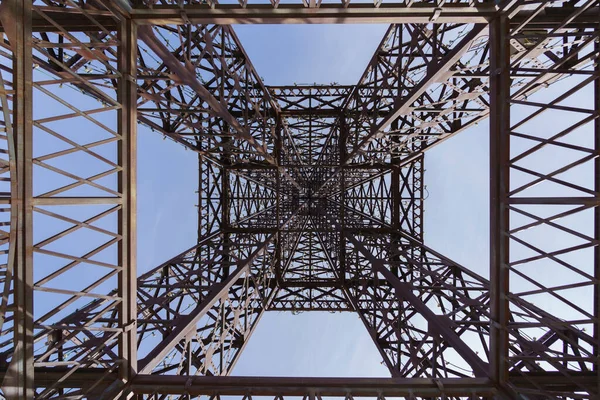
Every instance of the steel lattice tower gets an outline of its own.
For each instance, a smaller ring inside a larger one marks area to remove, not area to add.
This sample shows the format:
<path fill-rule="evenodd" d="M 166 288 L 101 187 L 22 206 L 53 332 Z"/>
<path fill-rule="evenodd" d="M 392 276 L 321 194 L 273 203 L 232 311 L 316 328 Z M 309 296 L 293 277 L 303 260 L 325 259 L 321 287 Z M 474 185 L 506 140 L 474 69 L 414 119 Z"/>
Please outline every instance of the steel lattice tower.
<path fill-rule="evenodd" d="M 178 399 L 227 397 L 233 399 L 335 398 L 596 399 L 600 397 L 600 249 L 600 5 L 598 0 L 410 0 L 342 1 L 164 0 L 0 0 L 0 186 L 1 391 L 6 398 Z M 302 311 L 349 311 L 358 313 L 391 373 L 391 378 L 289 378 L 228 376 L 264 312 L 271 310 Z M 484 278 L 428 247 L 423 240 L 424 154 L 435 145 L 484 120 L 490 123 L 490 280 Z M 253 67 L 230 23 L 359 23 L 391 24 L 357 85 L 266 86 Z M 140 123 L 199 154 L 199 229 L 197 245 L 143 275 L 136 274 L 136 129 Z"/>

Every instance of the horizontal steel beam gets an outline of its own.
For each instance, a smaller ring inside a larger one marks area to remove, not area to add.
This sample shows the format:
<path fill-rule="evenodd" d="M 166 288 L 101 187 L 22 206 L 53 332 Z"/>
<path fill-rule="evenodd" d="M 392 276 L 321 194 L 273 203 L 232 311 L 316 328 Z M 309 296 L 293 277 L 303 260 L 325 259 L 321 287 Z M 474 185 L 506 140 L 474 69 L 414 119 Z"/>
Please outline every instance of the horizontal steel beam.
<path fill-rule="evenodd" d="M 190 384 L 186 386 L 191 377 L 183 376 L 151 375 L 139 374 L 132 383 L 132 390 L 136 393 L 150 393 L 179 394 L 186 388 L 190 394 L 198 395 L 218 393 L 222 395 L 243 395 L 249 393 L 256 395 L 271 395 L 275 391 L 282 395 L 302 395 L 311 392 L 325 396 L 346 396 L 349 392 L 354 396 L 403 396 L 409 389 L 416 395 L 435 395 L 435 388 L 431 385 L 442 384 L 446 395 L 457 392 L 482 395 L 494 393 L 493 384 L 486 378 L 451 378 L 438 380 L 423 378 L 344 378 L 284 377 L 259 377 L 199 376 L 191 378 Z M 54 384 L 59 388 L 85 388 L 100 382 L 99 391 L 119 379 L 117 374 L 101 368 L 80 368 L 58 383 L 59 378 L 64 377 L 67 369 L 59 367 L 51 368 L 38 368 L 35 369 L 36 387 L 43 387 Z M 596 378 L 594 371 L 590 371 L 567 377 L 555 372 L 523 372 L 508 377 L 510 382 L 524 388 L 534 388 L 538 385 L 550 385 L 553 390 L 566 392 L 576 390 L 577 384 L 594 383 Z M 0 380 L 4 375 L 6 370 L 0 370 Z"/>
<path fill-rule="evenodd" d="M 311 8 L 298 4 L 281 4 L 275 9 L 269 4 L 248 4 L 244 9 L 236 4 L 219 4 L 212 8 L 206 5 L 188 6 L 181 8 L 177 6 L 156 6 L 152 9 L 133 9 L 130 15 L 135 22 L 141 25 L 183 24 L 187 23 L 228 25 L 235 24 L 304 24 L 397 23 L 487 23 L 498 13 L 494 5 L 473 7 L 445 5 L 439 8 L 434 5 L 408 7 L 383 3 L 378 7 L 368 4 L 355 4 L 345 7 L 341 4 L 323 4 L 318 8 Z M 69 31 L 98 31 L 98 26 L 92 23 L 87 16 L 56 7 L 41 7 L 44 13 L 63 28 Z M 543 27 L 562 21 L 567 11 L 559 7 L 548 7 L 533 20 L 527 23 L 529 27 Z M 89 10 L 88 12 L 101 25 L 108 29 L 115 28 L 118 23 L 109 13 Z M 34 13 L 32 24 L 33 31 L 58 31 L 57 27 L 44 18 Z M 577 18 L 576 24 L 594 24 L 597 17 L 597 9 L 591 8 Z M 526 10 L 519 13 L 511 19 L 511 24 L 519 24 L 529 18 L 532 12 Z"/>
<path fill-rule="evenodd" d="M 112 371 L 100 368 L 81 368 L 71 372 L 69 368 L 59 367 L 37 367 L 35 370 L 35 387 L 41 388 L 51 386 L 58 388 L 78 388 L 87 389 L 94 385 L 99 393 L 113 383 L 119 380 L 119 376 L 117 372 Z M 4 371 L 0 371 L 0 377 L 4 376 Z"/>
<path fill-rule="evenodd" d="M 303 396 L 309 394 L 324 396 L 346 397 L 350 393 L 353 397 L 380 396 L 434 396 L 449 395 L 454 396 L 475 394 L 481 396 L 492 395 L 496 392 L 491 382 L 485 378 L 439 379 L 416 378 L 313 378 L 279 377 L 224 377 L 198 376 L 194 377 L 180 376 L 170 376 L 138 375 L 130 386 L 134 394 L 188 394 L 193 396 L 206 395 L 218 395 L 243 396 L 249 394 L 256 396 Z"/>
<path fill-rule="evenodd" d="M 192 377 L 185 376 L 137 375 L 130 388 L 135 394 L 145 394 L 156 393 L 161 394 L 220 395 L 243 396 L 250 393 L 255 396 L 265 395 L 300 396 L 312 393 L 323 396 L 338 397 L 346 397 L 350 393 L 353 397 L 398 396 L 412 395 L 417 396 L 442 396 L 476 395 L 483 396 L 496 394 L 491 381 L 486 378 L 460 378 L 438 379 L 416 378 L 355 378 L 257 377 L 202 376 Z M 35 368 L 36 387 L 44 387 L 55 384 L 57 388 L 88 388 L 101 382 L 96 388 L 97 394 L 119 379 L 116 373 L 101 369 L 80 369 L 59 381 L 67 371 L 62 368 Z M 534 389 L 539 385 L 549 386 L 557 392 L 568 392 L 575 391 L 579 384 L 595 382 L 596 377 L 593 371 L 580 373 L 576 376 L 566 377 L 553 372 L 534 373 L 530 372 L 508 377 L 510 382 L 522 388 Z M 1 378 L 6 371 L 0 371 Z"/>
<path fill-rule="evenodd" d="M 332 83 L 328 85 L 312 84 L 275 85 L 267 85 L 266 87 L 273 93 L 275 97 L 281 96 L 300 95 L 308 96 L 309 95 L 329 96 L 348 95 L 353 89 L 355 85 L 344 85 L 336 83 Z"/>

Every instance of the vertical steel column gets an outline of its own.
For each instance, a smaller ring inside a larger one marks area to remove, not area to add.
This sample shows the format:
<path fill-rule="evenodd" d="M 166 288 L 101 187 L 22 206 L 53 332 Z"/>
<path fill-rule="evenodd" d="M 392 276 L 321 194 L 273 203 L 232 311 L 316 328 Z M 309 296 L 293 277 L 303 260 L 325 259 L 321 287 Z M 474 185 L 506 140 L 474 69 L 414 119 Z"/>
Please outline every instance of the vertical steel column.
<path fill-rule="evenodd" d="M 594 337 L 595 345 L 593 353 L 596 358 L 596 362 L 594 366 L 596 373 L 598 385 L 597 386 L 597 393 L 600 393 L 600 285 L 594 285 L 594 316 L 596 320 L 593 333 Z M 596 113 L 600 110 L 600 61 L 597 57 L 594 69 L 596 76 L 594 83 L 594 101 Z M 600 157 L 596 157 L 594 161 L 595 177 L 594 175 L 594 192 L 600 192 Z M 596 280 L 600 280 L 600 246 L 595 246 L 594 251 L 594 276 Z M 600 207 L 594 207 L 594 239 L 600 240 Z M 600 118 L 596 118 L 594 122 L 594 149 L 600 149 Z M 594 50 L 595 54 L 600 55 L 600 38 L 595 37 Z M 600 32 L 600 22 L 597 28 Z"/>
<path fill-rule="evenodd" d="M 122 168 L 118 178 L 119 192 L 123 195 L 121 211 L 119 213 L 119 232 L 123 238 L 119 241 L 119 265 L 123 268 L 119 280 L 119 294 L 122 299 L 119 312 L 120 324 L 124 329 L 119 345 L 119 356 L 124 362 L 119 370 L 121 379 L 128 381 L 134 376 L 137 370 L 137 304 L 136 233 L 137 187 L 137 84 L 136 80 L 137 68 L 137 26 L 129 19 L 125 19 L 120 23 L 119 36 L 119 70 L 122 75 L 118 87 L 118 98 L 121 108 L 118 115 L 120 140 L 118 144 L 119 164 Z"/>
<path fill-rule="evenodd" d="M 223 233 L 224 253 L 222 261 L 224 270 L 227 275 L 231 272 L 229 268 L 231 243 L 231 212 L 232 204 L 230 194 L 231 182 L 230 178 L 231 170 L 227 168 L 231 165 L 230 148 L 232 140 L 228 137 L 222 138 L 223 148 L 223 152 L 221 155 L 222 170 L 221 168 L 221 191 L 220 195 L 221 211 L 221 220 L 220 229 Z M 223 102 L 225 97 L 224 83 L 219 84 L 219 101 Z M 223 132 L 229 132 L 230 126 L 224 121 L 220 121 Z M 221 57 L 224 57 L 224 49 L 221 49 Z"/>
<path fill-rule="evenodd" d="M 201 153 L 197 153 L 198 165 L 198 188 L 196 192 L 198 194 L 197 205 L 198 215 L 197 224 L 197 240 L 204 236 L 202 228 L 203 220 L 203 202 L 202 189 L 203 157 Z M 198 141 L 198 148 L 202 147 Z"/>
<path fill-rule="evenodd" d="M 33 166 L 32 158 L 33 140 L 32 90 L 33 70 L 31 39 L 32 35 L 32 0 L 4 0 L 1 9 L 3 26 L 9 39 L 13 57 L 13 127 L 14 131 L 17 190 L 11 194 L 11 211 L 17 215 L 17 233 L 13 281 L 14 301 L 14 351 L 2 385 L 5 396 L 9 399 L 30 399 L 34 397 L 33 329 Z"/>
<path fill-rule="evenodd" d="M 400 189 L 400 168 L 398 165 L 400 161 L 400 157 L 394 154 L 391 158 L 392 169 L 391 172 L 391 203 L 392 201 L 391 223 L 392 227 L 397 230 L 400 229 L 401 224 L 400 209 L 401 196 Z M 398 119 L 392 121 L 391 126 L 392 131 L 398 130 Z M 398 139 L 396 135 L 396 140 L 392 139 L 393 142 L 398 142 Z"/>
<path fill-rule="evenodd" d="M 345 210 L 346 204 L 346 170 L 342 167 L 339 174 L 340 184 L 340 219 L 341 227 L 339 235 L 338 249 L 337 253 L 339 262 L 339 274 L 338 278 L 341 284 L 345 286 L 346 280 L 346 262 L 344 228 L 350 225 L 346 223 L 346 214 Z M 342 113 L 339 118 L 340 123 L 339 134 L 339 141 L 338 145 L 339 149 L 339 162 L 341 166 L 345 163 L 347 156 L 347 143 L 349 131 L 349 127 L 345 115 Z"/>
<path fill-rule="evenodd" d="M 506 205 L 506 200 L 509 189 L 509 145 L 510 73 L 510 62 L 508 20 L 505 16 L 500 16 L 490 23 L 490 188 L 490 268 L 491 324 L 490 347 L 490 377 L 495 380 L 497 384 L 504 385 L 508 377 L 508 370 L 506 360 L 508 353 L 508 334 L 507 329 L 509 308 L 506 296 L 508 292 L 508 236 L 504 233 L 509 229 L 508 212 Z"/>
<path fill-rule="evenodd" d="M 282 127 L 282 119 L 281 115 L 277 115 L 275 132 L 276 136 L 275 141 L 274 156 L 278 167 L 275 174 L 276 185 L 275 210 L 277 228 L 280 227 L 281 217 L 281 177 L 280 170 L 283 163 L 282 159 L 283 155 L 282 150 L 282 144 L 283 142 L 282 135 L 284 131 Z M 281 247 L 283 242 L 281 229 L 277 229 L 276 238 L 277 243 L 276 252 L 275 277 L 275 282 L 279 285 L 283 282 L 282 273 L 282 252 Z"/>

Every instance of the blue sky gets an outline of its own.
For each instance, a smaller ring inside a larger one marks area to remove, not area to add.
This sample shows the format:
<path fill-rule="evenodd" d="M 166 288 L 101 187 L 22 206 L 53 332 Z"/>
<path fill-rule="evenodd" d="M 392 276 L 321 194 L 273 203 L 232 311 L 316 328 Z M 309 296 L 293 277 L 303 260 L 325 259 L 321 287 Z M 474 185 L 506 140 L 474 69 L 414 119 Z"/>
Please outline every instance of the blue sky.
<path fill-rule="evenodd" d="M 164 140 L 162 136 L 138 124 L 138 270 L 141 274 L 190 247 L 197 241 L 197 207 L 198 165 L 197 154 L 168 139 Z"/>
<path fill-rule="evenodd" d="M 387 369 L 380 364 L 381 358 L 357 315 L 350 313 L 303 313 L 299 315 L 271 312 L 264 316 L 234 370 L 233 375 L 334 376 L 389 376 Z M 488 276 L 488 146 L 487 123 L 483 123 L 432 149 L 427 155 L 425 179 L 429 196 L 425 203 L 425 239 L 427 244 L 458 262 Z M 258 73 L 268 85 L 326 83 L 353 84 L 357 82 L 386 30 L 388 25 L 283 25 L 261 26 L 241 25 L 234 28 Z M 140 126 L 139 136 L 138 241 L 138 269 L 144 272 L 192 245 L 196 240 L 196 210 L 197 162 L 194 154 Z"/>
<path fill-rule="evenodd" d="M 45 160 L 34 168 L 35 194 L 61 192 L 66 186 L 72 196 L 115 195 L 118 174 L 103 175 L 104 168 L 116 162 L 116 108 L 104 106 L 92 116 L 73 114 L 72 104 L 83 111 L 99 108 L 97 101 L 68 85 L 55 85 L 50 81 L 34 89 L 34 157 Z M 427 152 L 425 163 L 425 244 L 484 276 L 489 276 L 489 204 L 488 125 L 486 121 Z M 268 313 L 262 320 L 233 373 L 239 375 L 388 376 L 380 357 L 357 316 L 352 314 L 304 313 L 299 315 Z M 258 72 L 267 85 L 329 83 L 355 84 L 388 27 L 381 25 L 360 26 L 356 25 L 237 26 L 236 30 Z M 197 242 L 197 201 L 198 167 L 196 154 L 140 125 L 138 149 L 138 266 L 140 275 Z M 34 314 L 45 319 L 58 319 L 79 305 L 74 302 L 69 309 L 56 306 L 75 289 L 83 289 L 97 281 L 102 283 L 93 289 L 95 294 L 106 294 L 116 287 L 116 243 L 82 263 L 78 261 L 59 274 L 54 274 L 74 252 L 79 255 L 105 243 L 118 226 L 115 212 L 97 222 L 94 229 L 79 229 L 67 237 L 57 234 L 71 225 L 112 208 L 108 205 L 93 205 L 89 207 L 41 206 L 36 209 L 34 239 L 35 243 L 57 235 L 35 252 L 34 279 L 37 283 Z M 555 260 L 539 259 L 512 268 L 532 279 L 528 282 L 513 271 L 511 278 L 511 292 L 530 292 L 526 298 L 559 318 L 577 320 L 580 313 L 572 310 L 581 307 L 588 315 L 593 305 L 592 287 L 587 280 L 594 268 L 592 246 L 579 251 L 561 252 Z M 553 220 L 554 227 L 543 226 L 521 231 L 518 236 L 547 252 L 565 250 L 594 234 L 593 208 L 585 212 Z M 594 148 L 594 131 L 591 123 L 556 141 L 570 146 L 548 146 L 519 162 L 520 166 L 546 175 L 580 155 L 573 147 Z M 516 129 L 545 140 L 594 112 L 589 110 L 578 113 L 554 110 Z M 586 164 L 560 174 L 559 178 L 583 187 L 593 194 L 594 171 L 592 160 Z M 578 191 L 547 181 L 524 190 L 519 196 L 575 196 Z M 530 101 L 541 101 L 575 86 L 586 75 L 579 75 L 530 95 Z M 561 103 L 573 107 L 593 107 L 593 87 L 589 85 Z M 537 284 L 558 287 L 573 283 L 585 284 L 561 292 L 576 306 L 551 296 L 538 293 Z M 511 243 L 511 263 L 536 255 L 533 250 Z M 557 214 L 557 207 L 545 205 L 520 207 L 543 218 Z M 71 141 L 86 143 L 102 142 L 111 139 L 89 151 L 68 152 L 58 158 L 61 151 L 72 147 Z M 532 112 L 533 105 L 511 107 L 512 124 Z M 511 155 L 530 147 L 532 143 L 513 135 L 511 142 Z M 511 190 L 533 180 L 512 169 Z M 34 78 L 39 83 L 49 78 L 42 68 L 34 68 Z M 512 213 L 511 228 L 527 222 L 527 218 Z M 72 183 L 78 176 L 91 177 L 92 184 Z M 534 341 L 544 330 L 523 330 Z M 569 263 L 584 271 L 586 275 L 569 272 Z M 585 238 L 579 238 L 556 227 L 570 228 Z M 79 303 L 87 303 L 89 298 L 75 293 Z M 96 62 L 91 64 L 98 72 L 105 69 Z M 45 345 L 40 340 L 36 345 L 39 351 Z M 52 212 L 64 214 L 58 219 Z"/>

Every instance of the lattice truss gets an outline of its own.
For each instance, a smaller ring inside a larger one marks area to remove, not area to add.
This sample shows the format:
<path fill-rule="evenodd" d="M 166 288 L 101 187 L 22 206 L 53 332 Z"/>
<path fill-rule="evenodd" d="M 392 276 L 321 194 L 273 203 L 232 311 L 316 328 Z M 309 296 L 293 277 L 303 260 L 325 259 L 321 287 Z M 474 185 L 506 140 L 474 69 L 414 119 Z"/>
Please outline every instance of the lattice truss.
<path fill-rule="evenodd" d="M 0 332 L 1 394 L 9 399 L 89 399 L 294 398 L 338 397 L 413 398 L 591 399 L 600 397 L 599 311 L 600 159 L 600 6 L 596 0 L 546 1 L 414 0 L 338 1 L 97 0 L 0 0 Z M 392 378 L 266 378 L 229 376 L 263 313 L 267 311 L 356 311 L 376 345 Z M 429 148 L 490 117 L 490 278 L 476 274 L 427 246 L 423 240 L 424 155 Z M 392 23 L 357 84 L 267 86 L 252 65 L 231 25 L 235 23 L 365 22 Z M 140 124 L 198 154 L 198 244 L 141 276 L 136 275 L 136 129 Z"/>

